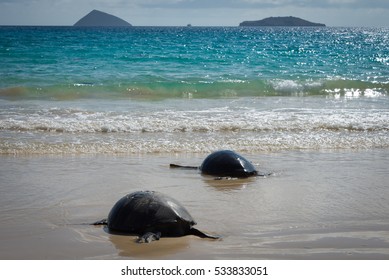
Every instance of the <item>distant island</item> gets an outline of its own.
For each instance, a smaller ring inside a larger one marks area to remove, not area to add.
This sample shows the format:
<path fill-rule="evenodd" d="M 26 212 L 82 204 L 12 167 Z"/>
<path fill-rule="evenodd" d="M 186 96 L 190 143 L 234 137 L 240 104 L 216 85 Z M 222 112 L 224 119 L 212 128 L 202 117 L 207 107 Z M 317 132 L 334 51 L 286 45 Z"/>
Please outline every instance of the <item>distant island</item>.
<path fill-rule="evenodd" d="M 241 26 L 281 26 L 296 27 L 301 26 L 305 27 L 314 26 L 319 26 L 324 27 L 327 25 L 319 23 L 315 23 L 299 18 L 291 16 L 288 17 L 269 17 L 261 20 L 253 21 L 244 21 L 238 25 Z"/>
<path fill-rule="evenodd" d="M 121 27 L 132 26 L 131 24 L 126 21 L 115 16 L 107 13 L 96 10 L 93 10 L 74 24 L 74 26 L 79 27 Z"/>

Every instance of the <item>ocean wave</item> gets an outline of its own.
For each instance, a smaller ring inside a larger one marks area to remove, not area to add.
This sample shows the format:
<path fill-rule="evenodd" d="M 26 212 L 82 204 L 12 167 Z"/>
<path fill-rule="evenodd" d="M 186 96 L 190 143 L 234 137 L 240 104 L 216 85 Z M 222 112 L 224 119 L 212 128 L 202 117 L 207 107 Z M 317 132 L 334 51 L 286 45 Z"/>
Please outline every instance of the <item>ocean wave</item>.
<path fill-rule="evenodd" d="M 117 81 L 113 84 L 100 82 L 99 84 L 84 82 L 78 82 L 70 84 L 43 86 L 19 86 L 0 89 L 0 99 L 17 100 L 33 99 L 40 100 L 56 100 L 60 101 L 67 100 L 90 99 L 136 99 L 157 100 L 169 98 L 222 98 L 259 96 L 313 96 L 317 95 L 343 97 L 360 97 L 364 96 L 369 97 L 386 96 L 389 91 L 389 82 L 380 82 L 334 79 L 308 79 L 304 80 L 298 79 L 260 79 L 256 80 L 250 79 L 233 78 L 211 79 L 166 80 L 159 77 L 149 77 L 147 81 L 142 80 L 129 83 L 126 81 Z"/>
<path fill-rule="evenodd" d="M 48 110 L 40 110 L 27 115 L 25 110 L 10 113 L 0 119 L 0 131 L 7 131 L 65 133 L 173 133 L 200 132 L 205 133 L 212 132 L 301 132 L 330 131 L 365 132 L 377 131 L 387 132 L 389 128 L 388 120 L 389 116 L 388 112 L 383 110 L 370 110 L 366 112 L 355 109 L 344 110 L 291 108 L 285 109 L 276 109 L 264 111 L 258 111 L 247 108 L 237 108 L 221 107 L 212 109 L 198 110 L 166 110 L 150 112 L 126 112 L 100 111 L 96 112 L 83 110 L 52 108 Z"/>
<path fill-rule="evenodd" d="M 287 108 L 277 106 L 278 102 L 284 102 L 276 98 L 240 100 L 242 104 L 231 106 L 236 101 L 217 107 L 218 100 L 204 108 L 200 108 L 207 102 L 199 102 L 196 106 L 190 102 L 189 108 L 173 109 L 166 109 L 169 103 L 163 102 L 145 111 L 137 102 L 132 110 L 103 110 L 97 111 L 64 107 L 56 107 L 29 111 L 17 106 L 7 112 L 0 113 L 0 154 L 32 154 L 59 153 L 63 154 L 96 153 L 155 153 L 188 152 L 208 152 L 212 150 L 226 148 L 237 150 L 258 151 L 275 151 L 297 149 L 354 149 L 389 148 L 389 113 L 387 109 L 375 109 L 361 110 L 350 105 L 347 99 L 338 106 L 338 100 L 334 98 L 325 108 L 319 108 L 328 101 L 321 97 L 319 104 L 305 108 L 291 106 Z M 267 110 L 255 108 L 255 102 Z M 297 106 L 299 98 L 294 97 Z M 178 103 L 177 108 L 185 103 Z M 318 101 L 315 97 L 310 101 Z M 311 102 L 305 98 L 304 102 Z M 358 102 L 353 99 L 351 103 Z M 156 108 L 162 106 L 161 110 Z"/>

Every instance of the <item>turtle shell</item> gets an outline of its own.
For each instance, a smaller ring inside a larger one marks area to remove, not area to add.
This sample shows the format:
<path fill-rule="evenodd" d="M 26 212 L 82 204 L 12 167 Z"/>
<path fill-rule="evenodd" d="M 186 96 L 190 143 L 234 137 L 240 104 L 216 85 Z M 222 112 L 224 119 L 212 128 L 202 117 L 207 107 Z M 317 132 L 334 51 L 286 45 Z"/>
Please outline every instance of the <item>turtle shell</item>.
<path fill-rule="evenodd" d="M 138 191 L 127 195 L 120 199 L 112 208 L 108 216 L 107 223 L 109 230 L 127 233 L 138 234 L 143 234 L 149 232 L 159 232 L 164 236 L 183 236 L 187 234 L 196 223 L 192 217 L 182 205 L 174 199 L 161 193 L 152 191 Z"/>
<path fill-rule="evenodd" d="M 202 163 L 200 170 L 202 174 L 215 176 L 226 177 L 234 177 L 243 178 L 252 176 L 256 176 L 258 173 L 254 166 L 244 157 L 232 151 L 228 150 L 222 150 L 213 153 L 207 156 Z"/>

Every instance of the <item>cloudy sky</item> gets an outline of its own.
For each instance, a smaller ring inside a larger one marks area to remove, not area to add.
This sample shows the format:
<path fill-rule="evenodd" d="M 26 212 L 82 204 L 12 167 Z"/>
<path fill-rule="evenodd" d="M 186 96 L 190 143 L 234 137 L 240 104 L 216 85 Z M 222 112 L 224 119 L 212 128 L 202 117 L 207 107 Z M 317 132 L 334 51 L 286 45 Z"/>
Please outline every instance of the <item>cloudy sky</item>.
<path fill-rule="evenodd" d="M 389 0 L 383 0 L 97 0 L 96 0 L 0 0 L 0 25 L 72 25 L 79 19 L 94 9 L 100 10 L 117 16 L 136 26 L 179 26 L 188 24 L 206 26 L 237 26 L 242 20 L 256 20 L 271 16 L 296 16 L 315 22 L 324 23 L 329 26 L 356 26 L 389 27 Z"/>

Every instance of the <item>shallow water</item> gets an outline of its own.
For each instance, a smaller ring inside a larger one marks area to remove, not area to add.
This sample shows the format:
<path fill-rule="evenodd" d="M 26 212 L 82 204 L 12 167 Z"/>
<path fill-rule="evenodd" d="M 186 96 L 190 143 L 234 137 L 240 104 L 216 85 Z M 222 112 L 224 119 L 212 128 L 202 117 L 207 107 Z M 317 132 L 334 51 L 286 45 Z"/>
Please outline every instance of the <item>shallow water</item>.
<path fill-rule="evenodd" d="M 344 98 L 338 98 L 327 96 L 283 96 L 281 97 L 254 97 L 203 99 L 169 99 L 158 102 L 147 100 L 112 100 L 42 101 L 21 100 L 0 102 L 0 154 L 121 154 L 193 152 L 205 153 L 224 148 L 249 152 L 270 152 L 288 150 L 356 149 L 389 148 L 389 100 L 388 96 Z"/>
<path fill-rule="evenodd" d="M 169 163 L 199 165 L 206 154 L 195 154 L 183 153 L 113 156 L 84 155 L 80 156 L 1 156 L 0 167 L 0 221 L 3 226 L 0 231 L 0 259 L 252 259 L 389 259 L 389 195 L 388 180 L 389 152 L 385 148 L 359 151 L 290 151 L 286 152 L 245 154 L 260 170 L 273 172 L 272 177 L 235 180 L 214 180 L 200 175 L 197 171 L 169 169 Z M 197 228 L 207 232 L 221 235 L 223 239 L 216 241 L 190 236 L 178 238 L 164 238 L 150 244 L 136 244 L 134 236 L 111 235 L 101 227 L 87 224 L 106 217 L 113 204 L 124 195 L 135 190 L 158 190 L 174 197 L 186 207 L 198 223 Z"/>

